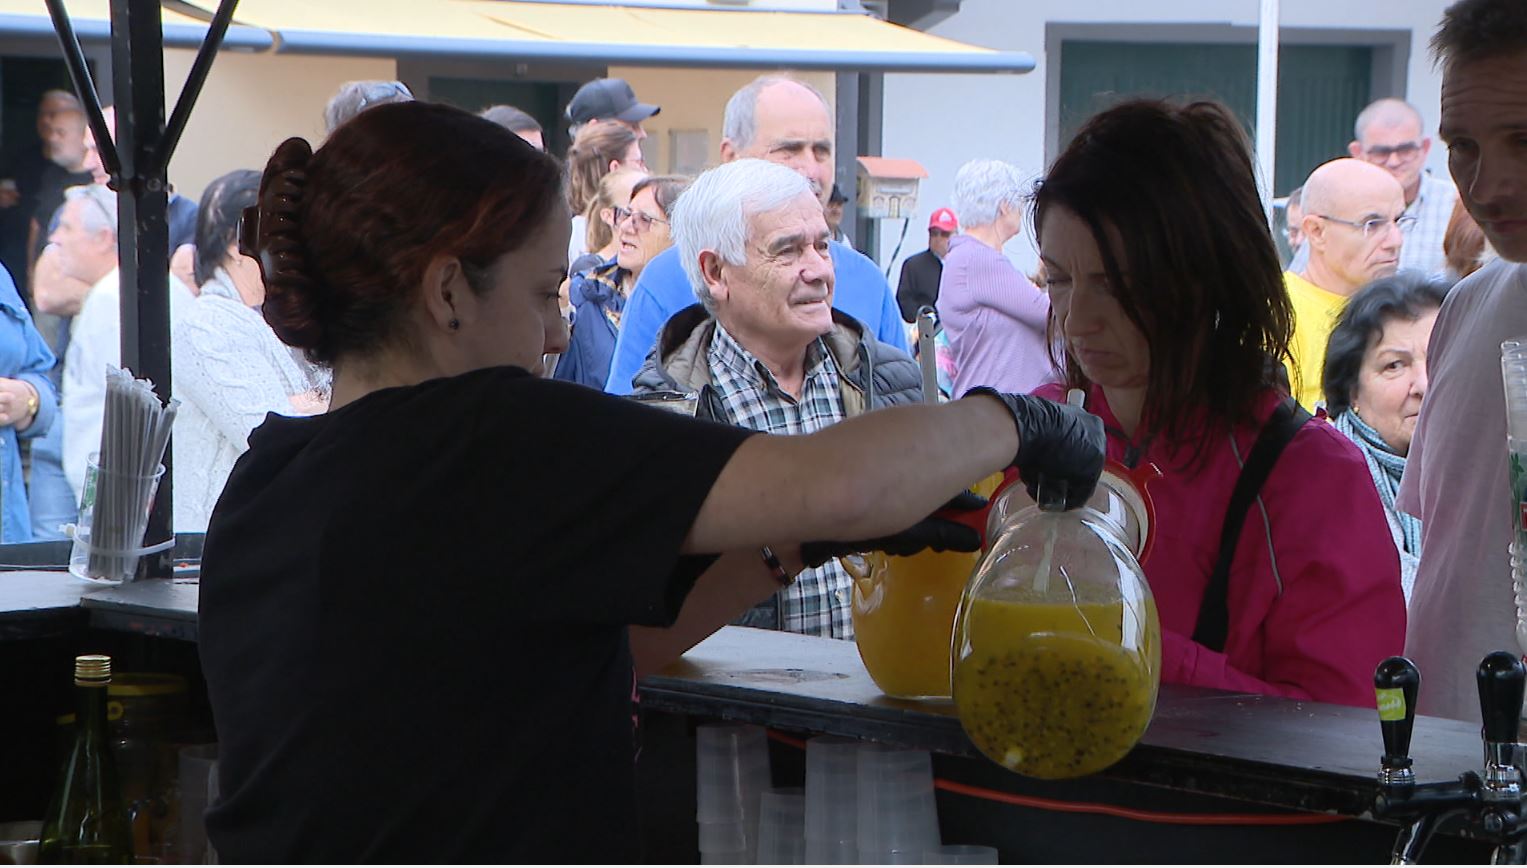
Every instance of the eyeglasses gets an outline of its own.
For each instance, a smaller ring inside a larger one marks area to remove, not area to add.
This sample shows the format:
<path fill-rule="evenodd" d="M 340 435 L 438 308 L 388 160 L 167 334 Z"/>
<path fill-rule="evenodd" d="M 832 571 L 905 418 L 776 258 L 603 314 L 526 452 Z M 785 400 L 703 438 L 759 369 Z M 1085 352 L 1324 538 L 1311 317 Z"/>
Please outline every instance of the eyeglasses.
<path fill-rule="evenodd" d="M 401 81 L 386 82 L 370 84 L 362 91 L 361 98 L 357 107 L 357 112 L 369 105 L 387 102 L 402 101 L 412 101 L 414 97 L 409 89 Z"/>
<path fill-rule="evenodd" d="M 642 211 L 637 211 L 616 206 L 613 210 L 617 227 L 629 218 L 634 219 L 634 227 L 637 232 L 644 233 L 650 229 L 653 223 L 668 225 L 670 221 L 652 216 Z"/>
<path fill-rule="evenodd" d="M 1364 156 L 1368 161 L 1376 163 L 1386 162 L 1393 156 L 1398 156 L 1403 160 L 1408 160 L 1418 155 L 1422 147 L 1422 141 L 1411 141 L 1392 146 L 1376 146 L 1364 149 Z"/>
<path fill-rule="evenodd" d="M 1392 224 L 1397 226 L 1402 233 L 1408 233 L 1418 220 L 1415 216 L 1403 215 L 1396 218 L 1372 218 L 1365 221 L 1351 221 L 1320 214 L 1314 215 L 1321 219 L 1359 229 L 1362 231 L 1364 238 L 1368 238 L 1377 232 L 1383 232 Z"/>

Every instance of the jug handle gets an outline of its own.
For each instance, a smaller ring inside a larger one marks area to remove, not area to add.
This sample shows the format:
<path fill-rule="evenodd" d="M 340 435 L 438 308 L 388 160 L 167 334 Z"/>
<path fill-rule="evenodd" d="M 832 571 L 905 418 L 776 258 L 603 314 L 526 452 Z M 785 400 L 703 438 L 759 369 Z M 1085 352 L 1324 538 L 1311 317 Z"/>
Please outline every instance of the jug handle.
<path fill-rule="evenodd" d="M 867 597 L 872 593 L 874 585 L 873 580 L 873 568 L 869 561 L 864 554 L 856 553 L 839 556 L 838 561 L 858 587 L 861 594 Z"/>
<path fill-rule="evenodd" d="M 1111 460 L 1105 464 L 1110 471 L 1130 481 L 1141 494 L 1149 530 L 1138 558 L 1139 563 L 1145 563 L 1152 551 L 1157 525 L 1153 499 L 1149 490 L 1150 484 L 1156 480 L 1163 478 L 1164 474 L 1157 465 L 1151 462 L 1145 462 L 1132 468 Z"/>

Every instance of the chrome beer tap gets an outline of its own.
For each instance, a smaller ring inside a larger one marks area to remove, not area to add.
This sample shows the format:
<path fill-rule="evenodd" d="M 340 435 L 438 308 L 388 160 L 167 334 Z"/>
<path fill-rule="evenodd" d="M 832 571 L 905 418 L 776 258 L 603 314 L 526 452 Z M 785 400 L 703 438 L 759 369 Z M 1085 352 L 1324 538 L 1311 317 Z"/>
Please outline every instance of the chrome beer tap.
<path fill-rule="evenodd" d="M 1516 741 L 1527 671 L 1515 655 L 1499 651 L 1486 656 L 1476 672 L 1483 721 L 1484 763 L 1483 775 L 1469 769 L 1453 781 L 1417 785 L 1409 750 L 1420 678 L 1416 667 L 1404 657 L 1391 657 L 1380 664 L 1374 676 L 1384 746 L 1373 813 L 1376 818 L 1400 820 L 1404 823 L 1393 848 L 1391 864 L 1417 864 L 1433 832 L 1451 823 L 1480 839 L 1495 843 L 1493 864 L 1523 864 L 1527 854 L 1527 823 L 1523 822 L 1522 774 L 1517 765 L 1523 751 Z"/>

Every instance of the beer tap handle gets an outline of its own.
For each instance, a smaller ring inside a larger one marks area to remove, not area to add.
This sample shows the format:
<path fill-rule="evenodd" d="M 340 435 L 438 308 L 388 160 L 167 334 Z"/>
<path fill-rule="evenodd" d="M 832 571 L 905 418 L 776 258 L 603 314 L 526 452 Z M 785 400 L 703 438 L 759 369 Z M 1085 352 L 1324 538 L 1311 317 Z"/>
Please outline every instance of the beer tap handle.
<path fill-rule="evenodd" d="M 1479 666 L 1476 675 L 1483 722 L 1483 736 L 1486 743 L 1503 744 L 1517 742 L 1527 675 L 1527 669 L 1516 655 L 1501 650 L 1486 656 Z"/>
<path fill-rule="evenodd" d="M 1375 670 L 1374 683 L 1384 746 L 1380 783 L 1388 784 L 1413 783 L 1412 761 L 1409 755 L 1420 679 L 1417 667 L 1407 658 L 1395 656 L 1384 660 Z"/>

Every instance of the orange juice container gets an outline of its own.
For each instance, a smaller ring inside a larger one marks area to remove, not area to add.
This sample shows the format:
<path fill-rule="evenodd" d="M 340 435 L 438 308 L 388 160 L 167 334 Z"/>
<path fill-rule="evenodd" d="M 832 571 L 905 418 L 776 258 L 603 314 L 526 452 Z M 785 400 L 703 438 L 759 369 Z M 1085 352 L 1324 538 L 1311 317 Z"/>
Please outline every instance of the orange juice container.
<path fill-rule="evenodd" d="M 906 699 L 948 701 L 951 695 L 949 652 L 956 609 L 966 583 L 981 554 L 926 551 L 909 557 L 890 556 L 877 552 L 845 557 L 839 560 L 853 578 L 852 615 L 856 641 L 862 661 L 877 686 L 888 695 Z"/>
<path fill-rule="evenodd" d="M 1077 777 L 1102 770 L 1125 756 L 1143 735 L 1152 717 L 1159 686 L 1161 645 L 1159 618 L 1140 561 L 1149 542 L 1151 508 L 1143 487 L 1132 482 L 1136 475 L 1114 464 L 1088 505 L 1070 510 L 1061 509 L 1064 499 L 1007 510 L 963 593 L 955 621 L 951 661 L 952 696 L 963 727 L 975 746 L 997 763 L 1026 776 L 1049 779 Z M 1005 496 L 1027 498 L 1020 486 L 1011 486 Z"/>

